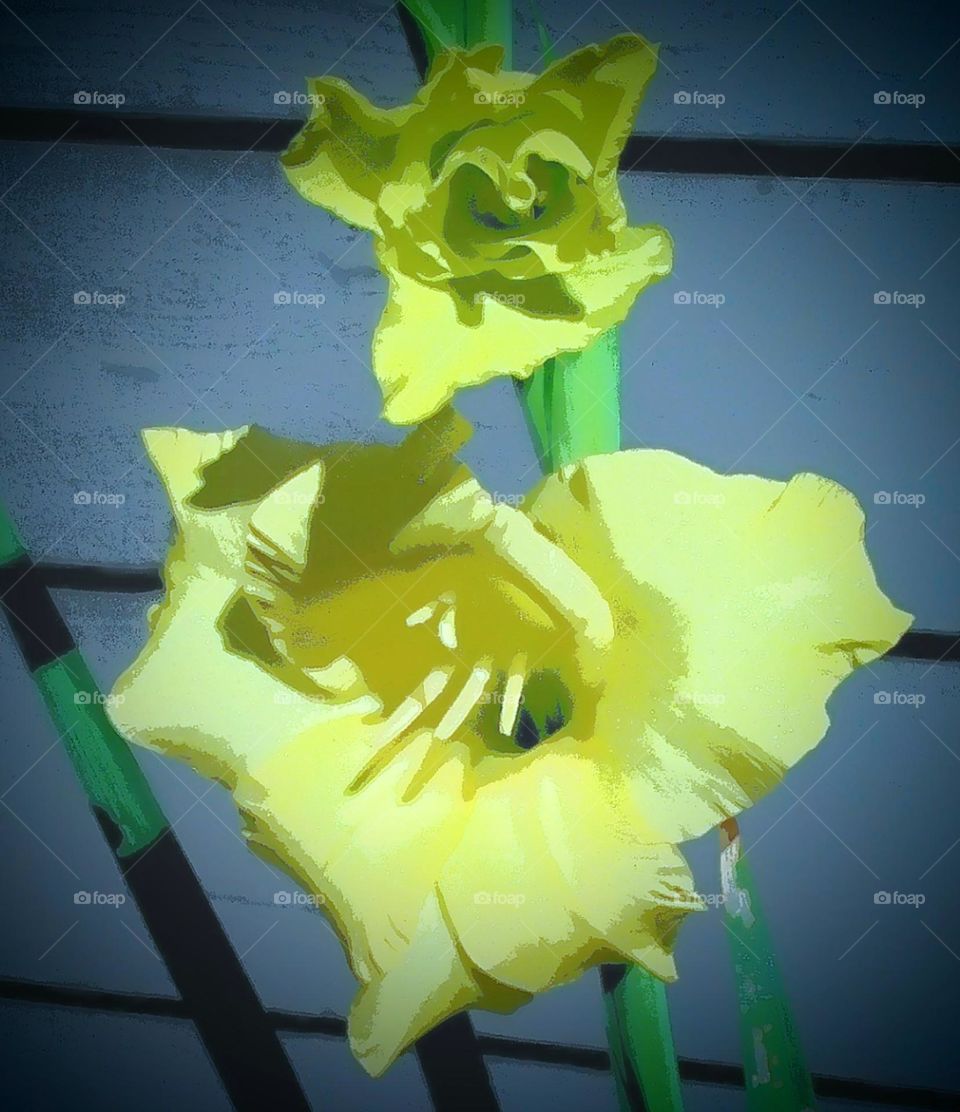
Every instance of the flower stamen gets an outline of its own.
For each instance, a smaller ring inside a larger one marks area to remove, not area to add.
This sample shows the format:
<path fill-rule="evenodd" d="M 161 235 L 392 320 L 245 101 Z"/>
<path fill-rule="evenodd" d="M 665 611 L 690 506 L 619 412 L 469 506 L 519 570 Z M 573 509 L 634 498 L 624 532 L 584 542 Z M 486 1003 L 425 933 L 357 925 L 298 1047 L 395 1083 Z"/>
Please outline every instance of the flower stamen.
<path fill-rule="evenodd" d="M 499 719 L 499 729 L 501 734 L 506 737 L 512 737 L 521 703 L 524 684 L 526 677 L 526 653 L 517 653 L 510 665 L 505 684 Z"/>
<path fill-rule="evenodd" d="M 417 688 L 402 700 L 385 721 L 375 742 L 376 752 L 349 784 L 348 793 L 355 793 L 377 775 L 389 762 L 403 745 L 410 730 L 423 713 L 440 695 L 446 687 L 453 673 L 452 666 L 432 670 Z"/>
<path fill-rule="evenodd" d="M 453 650 L 457 648 L 458 642 L 456 631 L 455 618 L 455 608 L 452 604 L 444 613 L 439 621 L 437 633 L 442 644 L 448 649 Z"/>
<path fill-rule="evenodd" d="M 482 697 L 491 675 L 492 662 L 490 658 L 486 658 L 476 664 L 454 700 L 442 718 L 435 731 L 436 737 L 440 740 L 447 740 L 461 727 Z"/>
<path fill-rule="evenodd" d="M 437 608 L 437 602 L 432 602 L 411 613 L 405 620 L 405 624 L 411 628 L 417 625 L 422 624 L 430 620 L 433 616 Z"/>

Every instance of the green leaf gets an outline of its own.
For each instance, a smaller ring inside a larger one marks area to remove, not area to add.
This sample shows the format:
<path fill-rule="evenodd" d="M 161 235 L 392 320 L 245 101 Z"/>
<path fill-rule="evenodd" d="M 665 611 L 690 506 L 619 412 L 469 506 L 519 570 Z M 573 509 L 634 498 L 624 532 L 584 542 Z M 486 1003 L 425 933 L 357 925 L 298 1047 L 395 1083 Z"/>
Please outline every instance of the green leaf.
<path fill-rule="evenodd" d="M 801 1048 L 750 868 L 743 854 L 737 823 L 731 820 L 721 828 L 724 922 L 729 933 L 736 978 L 742 1050 L 749 1112 L 813 1112 L 816 1106 L 812 1083 Z"/>

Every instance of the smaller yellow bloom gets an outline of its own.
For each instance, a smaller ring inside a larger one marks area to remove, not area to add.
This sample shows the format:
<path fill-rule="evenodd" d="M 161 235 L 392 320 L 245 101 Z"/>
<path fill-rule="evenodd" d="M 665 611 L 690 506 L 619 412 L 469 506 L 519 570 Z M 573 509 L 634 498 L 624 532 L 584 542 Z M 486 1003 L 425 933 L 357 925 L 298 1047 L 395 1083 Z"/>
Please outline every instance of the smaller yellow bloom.
<path fill-rule="evenodd" d="M 629 227 L 617 182 L 617 164 L 645 88 L 657 67 L 656 47 L 632 34 L 574 52 L 539 75 L 502 70 L 503 48 L 494 45 L 440 55 L 411 106 L 380 110 L 338 78 L 309 81 L 314 113 L 281 160 L 289 181 L 306 199 L 375 234 L 379 262 L 390 281 L 389 301 L 373 343 L 374 370 L 385 395 L 385 417 L 399 423 L 414 423 L 437 411 L 461 387 L 478 385 L 497 375 L 526 376 L 559 352 L 581 350 L 603 332 L 623 321 L 640 290 L 672 269 L 672 243 L 662 227 Z"/>
<path fill-rule="evenodd" d="M 603 961 L 632 961 L 668 981 L 676 976 L 672 952 L 680 922 L 699 906 L 688 867 L 674 842 L 698 836 L 764 794 L 824 735 L 827 697 L 851 669 L 887 651 L 909 622 L 878 590 L 863 546 L 862 513 L 846 490 L 806 474 L 787 483 L 715 473 L 668 452 L 634 451 L 591 457 L 541 481 L 518 509 L 493 500 L 455 457 L 468 431 L 447 409 L 394 446 L 295 444 L 253 428 L 218 434 L 149 429 L 146 444 L 170 495 L 178 531 L 165 568 L 166 597 L 151 614 L 148 644 L 115 688 L 110 714 L 125 735 L 223 781 L 234 794 L 252 848 L 280 865 L 317 899 L 342 940 L 360 985 L 350 1016 L 351 1046 L 369 1071 L 379 1075 L 416 1037 L 467 1006 L 505 1011 Z"/>

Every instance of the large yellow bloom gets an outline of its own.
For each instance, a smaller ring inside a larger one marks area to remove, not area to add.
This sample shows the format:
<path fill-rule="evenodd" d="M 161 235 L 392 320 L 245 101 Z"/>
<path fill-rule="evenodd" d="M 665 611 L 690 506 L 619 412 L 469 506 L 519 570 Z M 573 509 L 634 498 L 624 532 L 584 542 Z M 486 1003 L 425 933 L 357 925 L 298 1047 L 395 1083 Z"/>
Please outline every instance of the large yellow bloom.
<path fill-rule="evenodd" d="M 385 417 L 408 424 L 436 412 L 460 387 L 478 385 L 497 375 L 527 376 L 550 356 L 585 348 L 596 336 L 624 320 L 638 292 L 672 268 L 672 244 L 659 226 L 629 227 L 617 182 L 618 159 L 646 86 L 657 66 L 656 48 L 633 34 L 575 52 L 538 75 L 502 71 L 503 49 L 497 45 L 441 54 L 411 106 L 379 109 L 339 79 L 312 79 L 308 84 L 314 107 L 310 120 L 281 159 L 288 178 L 304 198 L 375 234 L 380 265 L 390 279 L 389 301 L 373 345 L 374 370 L 386 397 Z"/>
<path fill-rule="evenodd" d="M 293 444 L 252 427 L 216 435 L 156 428 L 145 439 L 172 501 L 178 532 L 165 569 L 166 596 L 151 614 L 148 645 L 117 686 L 110 713 L 126 735 L 224 781 L 234 793 L 252 847 L 280 864 L 319 900 L 343 941 L 361 986 L 349 1020 L 352 1046 L 369 1071 L 379 1074 L 415 1038 L 446 1016 L 469 1005 L 505 1010 L 603 960 L 627 960 L 671 980 L 673 936 L 685 913 L 698 907 L 689 871 L 673 842 L 698 835 L 756 799 L 821 738 L 828 723 L 824 703 L 842 677 L 892 646 L 909 622 L 878 589 L 863 546 L 862 515 L 852 496 L 830 481 L 803 474 L 785 484 L 745 475 L 725 477 L 665 451 L 633 451 L 593 457 L 542 480 L 519 509 L 489 497 L 454 456 L 467 430 L 447 409 L 395 447 Z"/>

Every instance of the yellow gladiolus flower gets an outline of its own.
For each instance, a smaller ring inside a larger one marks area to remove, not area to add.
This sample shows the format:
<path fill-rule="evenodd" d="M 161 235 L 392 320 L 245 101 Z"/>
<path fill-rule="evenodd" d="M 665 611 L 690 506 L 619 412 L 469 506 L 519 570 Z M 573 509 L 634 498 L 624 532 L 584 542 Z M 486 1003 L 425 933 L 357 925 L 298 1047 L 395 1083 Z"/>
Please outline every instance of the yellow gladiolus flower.
<path fill-rule="evenodd" d="M 827 480 L 803 474 L 784 484 L 746 475 L 722 476 L 666 451 L 629 451 L 592 457 L 542 480 L 519 508 L 490 497 L 455 458 L 468 430 L 448 408 L 396 445 L 310 447 L 249 428 L 217 435 L 155 428 L 145 440 L 172 502 L 178 532 L 165 567 L 166 596 L 150 615 L 150 639 L 109 700 L 113 721 L 127 736 L 225 782 L 234 794 L 251 847 L 279 863 L 315 897 L 341 938 L 361 986 L 349 1020 L 352 1047 L 370 1073 L 381 1073 L 417 1036 L 466 1006 L 506 1011 L 601 961 L 626 960 L 669 980 L 676 976 L 671 951 L 679 923 L 700 905 L 676 842 L 699 835 L 755 800 L 822 737 L 828 722 L 824 703 L 840 679 L 894 645 L 910 620 L 880 593 L 864 549 L 861 511 L 850 494 Z"/>
<path fill-rule="evenodd" d="M 281 159 L 288 179 L 304 198 L 375 234 L 379 264 L 390 280 L 389 301 L 373 343 L 373 368 L 385 395 L 385 417 L 397 423 L 414 423 L 437 411 L 458 389 L 508 374 L 523 378 L 557 353 L 581 350 L 604 331 L 622 322 L 640 290 L 672 269 L 672 243 L 662 227 L 629 227 L 617 180 L 618 160 L 644 91 L 657 66 L 656 48 L 635 35 L 622 35 L 602 45 L 586 47 L 553 64 L 540 75 L 502 71 L 503 48 L 492 46 L 441 54 L 411 106 L 379 109 L 339 79 L 313 79 L 308 83 L 313 115 Z"/>

